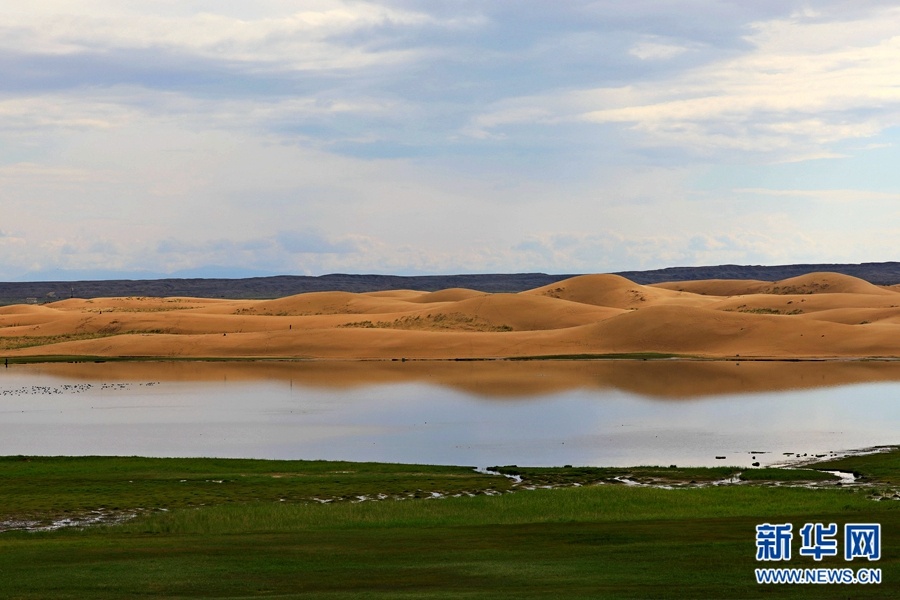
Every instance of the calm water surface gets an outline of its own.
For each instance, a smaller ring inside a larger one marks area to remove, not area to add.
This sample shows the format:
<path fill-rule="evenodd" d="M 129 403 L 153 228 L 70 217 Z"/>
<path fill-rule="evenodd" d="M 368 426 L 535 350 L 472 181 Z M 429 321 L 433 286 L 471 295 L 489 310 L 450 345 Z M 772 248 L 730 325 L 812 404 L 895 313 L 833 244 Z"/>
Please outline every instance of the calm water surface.
<path fill-rule="evenodd" d="M 764 465 L 784 461 L 786 453 L 817 454 L 900 442 L 900 365 L 702 363 L 541 363 L 436 363 L 408 364 L 312 363 L 300 364 L 170 363 L 55 365 L 16 365 L 0 371 L 0 454 L 198 456 L 376 461 L 487 466 L 497 464 L 542 465 L 750 465 L 754 457 Z"/>

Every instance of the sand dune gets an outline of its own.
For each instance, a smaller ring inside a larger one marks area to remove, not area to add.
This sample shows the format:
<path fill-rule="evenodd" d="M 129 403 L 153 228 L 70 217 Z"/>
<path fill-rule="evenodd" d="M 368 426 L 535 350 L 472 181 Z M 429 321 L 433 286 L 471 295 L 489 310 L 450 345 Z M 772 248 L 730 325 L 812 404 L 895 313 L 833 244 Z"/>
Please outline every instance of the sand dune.
<path fill-rule="evenodd" d="M 858 278 L 838 273 L 825 272 L 808 274 L 775 282 L 766 292 L 786 294 L 817 294 L 830 293 L 873 294 L 875 295 L 891 294 L 891 292 Z"/>
<path fill-rule="evenodd" d="M 389 290 L 370 292 L 363 293 L 366 295 L 373 297 L 393 298 L 406 299 L 408 300 L 419 297 L 428 293 L 415 290 L 400 289 L 398 290 Z"/>
<path fill-rule="evenodd" d="M 848 325 L 799 319 L 783 316 L 734 313 L 698 308 L 657 306 L 634 312 L 591 326 L 587 336 L 608 340 L 607 346 L 611 352 L 642 352 L 651 351 L 694 354 L 708 356 L 820 356 L 837 355 L 880 356 L 900 354 L 900 347 L 893 327 L 872 328 L 867 330 Z"/>
<path fill-rule="evenodd" d="M 802 315 L 803 318 L 813 319 L 823 321 L 828 321 L 850 325 L 865 325 L 873 323 L 885 323 L 900 322 L 900 314 L 898 314 L 896 308 L 835 308 L 833 309 L 827 309 Z"/>
<path fill-rule="evenodd" d="M 53 309 L 48 306 L 42 305 L 18 304 L 19 305 L 0 306 L 0 315 L 20 315 L 49 314 Z"/>
<path fill-rule="evenodd" d="M 483 319 L 498 326 L 507 326 L 513 331 L 555 329 L 572 327 L 604 320 L 622 313 L 621 309 L 587 305 L 580 303 L 538 296 L 526 296 L 518 294 L 488 294 L 462 300 L 452 305 L 452 310 Z"/>
<path fill-rule="evenodd" d="M 467 299 L 487 295 L 483 292 L 464 288 L 450 288 L 436 292 L 425 293 L 416 298 L 408 298 L 412 302 L 424 303 L 445 302 L 456 302 Z"/>
<path fill-rule="evenodd" d="M 518 294 L 489 294 L 460 288 L 428 293 L 409 290 L 357 294 L 346 292 L 318 292 L 265 301 L 186 298 L 142 298 L 70 299 L 39 306 L 23 305 L 0 307 L 0 355 L 59 355 L 183 357 L 380 359 L 423 358 L 439 359 L 654 352 L 701 357 L 773 357 L 777 358 L 900 357 L 900 292 L 840 274 L 820 273 L 774 282 L 720 280 L 644 286 L 615 275 L 580 276 Z"/>
<path fill-rule="evenodd" d="M 837 309 L 889 309 L 900 304 L 900 294 L 876 295 L 870 294 L 824 293 L 823 294 L 805 295 L 756 294 L 747 296 L 735 296 L 706 306 L 718 310 L 750 313 L 791 315 L 810 314 Z"/>
<path fill-rule="evenodd" d="M 256 302 L 251 310 L 257 314 L 268 315 L 307 315 L 330 314 L 372 314 L 398 312 L 408 309 L 408 302 L 402 298 L 380 297 L 375 297 L 365 294 L 358 294 L 347 292 L 314 292 L 268 301 Z"/>
<path fill-rule="evenodd" d="M 603 274 L 601 275 L 584 275 L 575 277 L 546 286 L 523 292 L 522 295 L 538 295 L 592 305 L 623 309 L 637 309 L 663 302 L 674 304 L 700 306 L 714 300 L 700 295 L 638 284 L 618 275 Z"/>

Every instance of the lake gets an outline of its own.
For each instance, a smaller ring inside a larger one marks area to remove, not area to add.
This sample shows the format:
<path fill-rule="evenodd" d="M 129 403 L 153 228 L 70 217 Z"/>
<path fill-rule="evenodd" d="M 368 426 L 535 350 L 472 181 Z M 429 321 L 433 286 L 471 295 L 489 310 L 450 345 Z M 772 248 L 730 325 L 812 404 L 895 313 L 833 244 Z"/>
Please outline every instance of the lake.
<path fill-rule="evenodd" d="M 193 456 L 370 461 L 488 466 L 497 464 L 626 466 L 643 464 L 724 465 L 776 464 L 795 454 L 813 455 L 900 442 L 900 362 L 552 361 L 408 361 L 268 362 L 123 362 L 0 366 L 0 455 L 108 455 Z"/>

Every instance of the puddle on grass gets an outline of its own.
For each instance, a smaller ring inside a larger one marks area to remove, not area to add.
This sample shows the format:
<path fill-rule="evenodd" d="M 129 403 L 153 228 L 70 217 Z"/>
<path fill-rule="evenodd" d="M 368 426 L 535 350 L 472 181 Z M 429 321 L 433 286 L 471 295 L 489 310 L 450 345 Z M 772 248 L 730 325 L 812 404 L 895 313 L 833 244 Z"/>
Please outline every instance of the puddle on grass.
<path fill-rule="evenodd" d="M 33 532 L 48 531 L 53 531 L 65 528 L 78 528 L 101 525 L 113 525 L 123 523 L 136 517 L 139 513 L 135 511 L 112 511 L 94 510 L 82 514 L 65 517 L 48 522 L 44 520 L 14 519 L 0 521 L 0 533 L 8 531 L 29 531 Z"/>

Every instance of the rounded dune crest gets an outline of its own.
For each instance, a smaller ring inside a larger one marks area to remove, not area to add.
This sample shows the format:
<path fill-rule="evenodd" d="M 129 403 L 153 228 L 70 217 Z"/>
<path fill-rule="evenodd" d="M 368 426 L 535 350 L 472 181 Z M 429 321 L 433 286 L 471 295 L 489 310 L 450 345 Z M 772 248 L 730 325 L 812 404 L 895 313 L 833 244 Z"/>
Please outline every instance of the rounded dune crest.
<path fill-rule="evenodd" d="M 780 294 L 805 294 L 838 293 L 886 295 L 892 292 L 861 279 L 844 274 L 829 272 L 817 272 L 777 281 L 770 285 L 763 293 Z"/>
<path fill-rule="evenodd" d="M 0 307 L 0 315 L 8 315 L 12 316 L 17 315 L 26 315 L 49 314 L 55 312 L 52 308 L 42 305 L 20 304 L 5 306 Z"/>
<path fill-rule="evenodd" d="M 624 309 L 641 308 L 661 300 L 677 297 L 680 292 L 641 285 L 621 276 L 610 274 L 591 274 L 578 276 L 522 293 L 528 295 L 537 295 L 593 305 Z"/>

